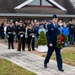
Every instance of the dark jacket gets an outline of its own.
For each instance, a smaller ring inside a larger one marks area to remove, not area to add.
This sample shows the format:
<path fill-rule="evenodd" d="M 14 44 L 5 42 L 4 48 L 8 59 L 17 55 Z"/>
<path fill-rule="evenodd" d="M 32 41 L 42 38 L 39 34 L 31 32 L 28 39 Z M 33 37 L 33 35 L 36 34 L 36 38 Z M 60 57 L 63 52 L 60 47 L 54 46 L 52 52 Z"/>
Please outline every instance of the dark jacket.
<path fill-rule="evenodd" d="M 75 32 L 75 25 L 71 24 L 68 25 L 70 33 L 70 34 L 74 34 Z"/>
<path fill-rule="evenodd" d="M 38 34 L 39 31 L 39 27 L 40 29 L 39 25 L 38 27 L 34 26 L 33 28 L 34 28 L 36 36 L 39 36 L 39 32 Z"/>
<path fill-rule="evenodd" d="M 14 32 L 13 34 L 14 30 L 13 25 L 12 27 L 8 26 L 6 32 L 7 35 L 9 39 L 12 39 L 10 40 L 14 39 Z"/>
<path fill-rule="evenodd" d="M 17 31 L 18 39 L 21 38 L 25 38 L 25 27 L 23 26 L 18 25 L 17 27 Z"/>
<path fill-rule="evenodd" d="M 60 26 L 58 25 L 57 24 L 55 28 L 52 22 L 51 24 L 50 24 L 47 26 L 48 30 L 46 34 L 48 43 L 47 44 L 49 47 L 49 44 L 53 44 L 53 46 L 56 46 L 57 36 L 60 32 Z"/>
<path fill-rule="evenodd" d="M 29 38 L 30 36 L 32 39 L 33 35 L 35 37 L 36 33 L 35 35 L 35 29 L 34 28 L 30 29 L 28 27 L 27 33 Z"/>
<path fill-rule="evenodd" d="M 0 25 L 0 33 L 2 33 L 4 28 L 2 27 L 4 26 Z"/>

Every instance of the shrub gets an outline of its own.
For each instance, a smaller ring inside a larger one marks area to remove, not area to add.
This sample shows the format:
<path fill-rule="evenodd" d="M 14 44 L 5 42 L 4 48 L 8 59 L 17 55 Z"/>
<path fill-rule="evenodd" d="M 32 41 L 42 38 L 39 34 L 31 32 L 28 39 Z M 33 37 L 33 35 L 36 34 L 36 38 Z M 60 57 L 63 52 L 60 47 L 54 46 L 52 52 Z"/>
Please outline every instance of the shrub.
<path fill-rule="evenodd" d="M 41 31 L 37 41 L 37 45 L 46 45 L 47 43 L 46 34 L 42 31 Z"/>

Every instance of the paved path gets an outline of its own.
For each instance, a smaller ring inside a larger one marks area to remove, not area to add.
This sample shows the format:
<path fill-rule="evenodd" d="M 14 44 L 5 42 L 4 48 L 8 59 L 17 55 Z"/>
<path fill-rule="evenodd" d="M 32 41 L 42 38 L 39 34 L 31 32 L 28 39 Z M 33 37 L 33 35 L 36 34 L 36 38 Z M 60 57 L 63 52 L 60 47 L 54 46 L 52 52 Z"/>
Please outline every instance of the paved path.
<path fill-rule="evenodd" d="M 63 67 L 64 65 L 64 70 L 66 71 L 62 72 L 58 71 L 56 64 L 56 62 L 51 60 L 49 64 L 48 63 L 48 67 L 46 70 L 43 66 L 43 64 L 44 58 L 33 54 L 30 54 L 30 53 L 26 51 L 27 52 L 17 52 L 15 48 L 14 50 L 12 49 L 8 50 L 6 45 L 0 43 L 0 57 L 3 57 L 9 60 L 14 63 L 19 65 L 20 66 L 29 70 L 36 73 L 38 75 L 75 75 L 75 67 L 64 64 Z"/>

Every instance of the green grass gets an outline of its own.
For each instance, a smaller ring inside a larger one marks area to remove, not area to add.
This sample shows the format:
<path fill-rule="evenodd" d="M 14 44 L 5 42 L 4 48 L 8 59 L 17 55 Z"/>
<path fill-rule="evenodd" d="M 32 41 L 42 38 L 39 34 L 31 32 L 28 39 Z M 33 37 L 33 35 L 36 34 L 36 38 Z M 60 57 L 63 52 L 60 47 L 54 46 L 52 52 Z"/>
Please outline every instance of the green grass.
<path fill-rule="evenodd" d="M 67 48 L 63 49 L 61 53 L 63 62 L 70 65 L 75 66 L 75 47 L 71 48 Z M 52 60 L 56 60 L 56 56 L 54 52 L 51 58 Z M 42 55 L 44 57 L 47 55 Z"/>
<path fill-rule="evenodd" d="M 0 59 L 0 75 L 36 75 L 36 74 L 25 69 L 15 64 L 14 64 L 9 61 L 5 59 Z"/>

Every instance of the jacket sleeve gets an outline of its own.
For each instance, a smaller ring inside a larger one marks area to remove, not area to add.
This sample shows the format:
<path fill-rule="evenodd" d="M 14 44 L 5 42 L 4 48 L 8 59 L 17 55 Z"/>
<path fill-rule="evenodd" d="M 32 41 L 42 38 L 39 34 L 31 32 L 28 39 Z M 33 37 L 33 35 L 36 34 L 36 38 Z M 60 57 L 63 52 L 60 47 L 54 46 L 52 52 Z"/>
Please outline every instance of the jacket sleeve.
<path fill-rule="evenodd" d="M 50 35 L 50 31 L 51 29 L 49 24 L 47 27 L 48 31 L 46 33 L 47 40 L 48 42 L 48 46 L 51 42 Z"/>
<path fill-rule="evenodd" d="M 6 33 L 7 35 L 8 33 L 8 28 L 7 26 Z"/>
<path fill-rule="evenodd" d="M 69 27 L 68 29 L 68 36 L 70 34 Z"/>
<path fill-rule="evenodd" d="M 63 28 L 61 28 L 60 31 L 60 33 L 63 33 Z"/>

